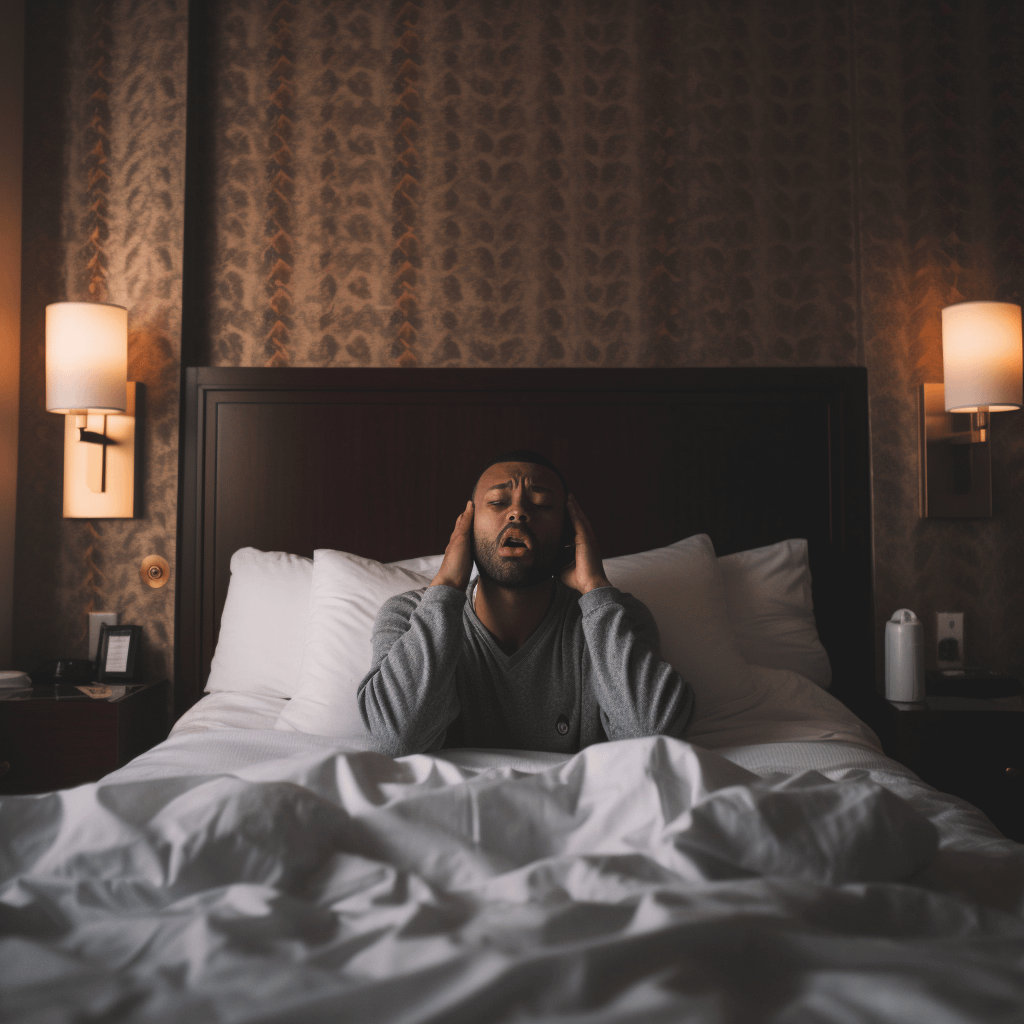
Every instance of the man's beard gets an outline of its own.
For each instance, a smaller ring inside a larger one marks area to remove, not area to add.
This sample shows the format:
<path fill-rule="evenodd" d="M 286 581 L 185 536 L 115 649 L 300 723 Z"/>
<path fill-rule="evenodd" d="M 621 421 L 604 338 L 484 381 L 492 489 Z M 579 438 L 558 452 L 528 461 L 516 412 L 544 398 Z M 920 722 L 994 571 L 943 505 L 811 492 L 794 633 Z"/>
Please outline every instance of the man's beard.
<path fill-rule="evenodd" d="M 553 576 L 557 567 L 558 551 L 556 547 L 547 552 L 539 547 L 535 535 L 526 527 L 516 524 L 517 529 L 529 536 L 534 557 L 533 564 L 526 564 L 518 558 L 502 559 L 498 552 L 505 529 L 496 539 L 479 542 L 473 533 L 472 538 L 473 557 L 481 577 L 508 589 L 523 589 L 541 584 Z"/>

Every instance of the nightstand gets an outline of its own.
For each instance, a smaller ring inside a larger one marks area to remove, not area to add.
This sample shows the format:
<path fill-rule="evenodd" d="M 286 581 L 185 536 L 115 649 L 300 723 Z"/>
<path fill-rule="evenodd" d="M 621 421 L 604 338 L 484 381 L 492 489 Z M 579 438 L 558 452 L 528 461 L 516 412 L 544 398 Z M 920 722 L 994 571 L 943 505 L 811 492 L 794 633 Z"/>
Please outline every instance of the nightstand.
<path fill-rule="evenodd" d="M 47 684 L 0 694 L 0 761 L 11 765 L 0 779 L 0 794 L 22 794 L 44 792 L 98 780 L 165 738 L 168 730 L 167 714 L 168 688 L 166 681 L 114 686 L 111 698 L 94 699 L 71 684 Z"/>
<path fill-rule="evenodd" d="M 963 798 L 983 811 L 1007 837 L 1024 843 L 1024 708 L 1019 697 L 992 700 L 929 696 L 924 704 L 898 705 L 887 702 L 885 711 L 878 723 L 879 736 L 888 755 L 904 764 L 935 788 Z"/>

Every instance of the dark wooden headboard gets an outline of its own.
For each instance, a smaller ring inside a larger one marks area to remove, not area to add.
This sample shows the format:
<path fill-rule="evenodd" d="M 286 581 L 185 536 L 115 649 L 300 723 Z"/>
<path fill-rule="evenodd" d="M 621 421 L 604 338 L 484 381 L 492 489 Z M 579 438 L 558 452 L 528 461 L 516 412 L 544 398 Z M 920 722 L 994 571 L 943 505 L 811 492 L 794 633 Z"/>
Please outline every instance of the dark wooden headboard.
<path fill-rule="evenodd" d="M 594 526 L 606 557 L 647 549 L 699 532 L 710 533 L 719 555 L 799 536 L 809 540 L 818 628 L 832 660 L 837 697 L 873 689 L 874 660 L 866 371 L 861 368 L 755 369 L 231 369 L 187 369 L 179 539 L 176 707 L 179 714 L 201 697 L 216 639 L 233 550 L 245 545 L 310 555 L 318 547 L 348 550 L 385 561 L 441 552 L 482 462 L 505 449 L 527 446 L 547 453 L 562 467 Z"/>

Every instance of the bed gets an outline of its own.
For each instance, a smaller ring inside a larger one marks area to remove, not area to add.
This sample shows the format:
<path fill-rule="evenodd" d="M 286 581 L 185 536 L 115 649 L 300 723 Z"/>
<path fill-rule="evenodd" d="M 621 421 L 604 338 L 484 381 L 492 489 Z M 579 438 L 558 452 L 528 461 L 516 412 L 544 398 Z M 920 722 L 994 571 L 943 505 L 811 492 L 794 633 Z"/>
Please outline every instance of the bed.
<path fill-rule="evenodd" d="M 188 370 L 185 389 L 175 727 L 167 741 L 99 782 L 59 793 L 0 799 L 3 884 L 2 1006 L 8 1020 L 245 1021 L 1018 1021 L 1024 1000 L 1024 847 L 1007 840 L 971 805 L 937 792 L 882 754 L 868 724 L 876 694 L 865 371 L 853 370 Z M 699 712 L 686 741 L 654 736 L 590 746 L 571 758 L 537 751 L 447 750 L 392 760 L 372 752 L 352 715 L 352 694 L 374 609 L 387 594 L 428 581 L 476 469 L 497 450 L 537 447 L 561 464 L 597 532 L 612 582 L 641 596 L 657 617 L 664 655 L 693 681 Z"/>

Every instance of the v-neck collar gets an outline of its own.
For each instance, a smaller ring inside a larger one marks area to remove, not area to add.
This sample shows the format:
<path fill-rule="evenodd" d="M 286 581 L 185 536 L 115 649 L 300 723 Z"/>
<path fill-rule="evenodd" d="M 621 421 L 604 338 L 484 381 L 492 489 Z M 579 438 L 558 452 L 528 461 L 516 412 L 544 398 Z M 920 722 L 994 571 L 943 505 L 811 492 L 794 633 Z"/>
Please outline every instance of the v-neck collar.
<path fill-rule="evenodd" d="M 503 651 L 475 611 L 475 593 L 478 579 L 475 579 L 470 586 L 468 594 L 467 609 L 474 626 L 499 662 L 510 669 L 526 658 L 543 639 L 563 613 L 567 595 L 571 590 L 557 579 L 555 582 L 555 593 L 547 613 L 539 625 L 522 646 L 510 655 Z"/>

